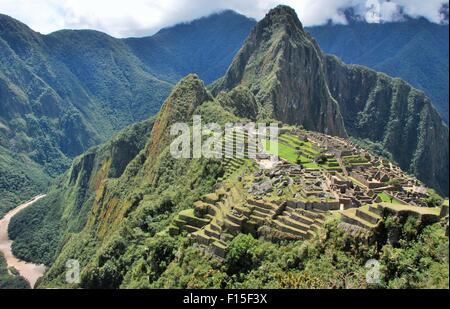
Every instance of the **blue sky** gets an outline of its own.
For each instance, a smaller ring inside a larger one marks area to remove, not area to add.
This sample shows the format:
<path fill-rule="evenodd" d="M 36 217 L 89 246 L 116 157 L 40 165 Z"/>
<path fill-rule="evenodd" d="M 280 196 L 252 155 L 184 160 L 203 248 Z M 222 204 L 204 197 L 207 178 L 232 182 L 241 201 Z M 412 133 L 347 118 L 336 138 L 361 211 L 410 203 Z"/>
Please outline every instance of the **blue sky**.
<path fill-rule="evenodd" d="M 346 23 L 341 13 L 343 8 L 353 7 L 370 22 L 385 22 L 399 19 L 399 9 L 403 10 L 407 14 L 414 17 L 423 16 L 434 22 L 440 22 L 439 10 L 445 0 L 295 0 L 286 0 L 282 1 L 274 0 L 128 0 L 124 1 L 114 0 L 0 0 L 0 13 L 6 14 L 22 21 L 35 30 L 45 34 L 62 29 L 93 29 L 105 32 L 116 37 L 140 36 L 151 35 L 161 28 L 187 21 L 227 9 L 232 9 L 255 19 L 261 19 L 268 10 L 278 4 L 287 4 L 295 9 L 304 25 L 308 26 L 322 24 L 331 19 L 336 23 Z"/>

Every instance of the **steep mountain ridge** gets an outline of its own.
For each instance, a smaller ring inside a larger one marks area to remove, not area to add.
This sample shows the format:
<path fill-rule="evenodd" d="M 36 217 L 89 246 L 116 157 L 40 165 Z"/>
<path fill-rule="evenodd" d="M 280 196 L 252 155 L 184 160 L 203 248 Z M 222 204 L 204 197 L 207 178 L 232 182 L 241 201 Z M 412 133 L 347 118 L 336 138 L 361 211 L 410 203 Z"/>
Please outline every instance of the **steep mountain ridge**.
<path fill-rule="evenodd" d="M 348 64 L 358 64 L 367 66 L 377 71 L 382 72 L 394 77 L 399 77 L 408 82 L 416 88 L 425 92 L 430 98 L 444 120 L 448 123 L 449 85 L 449 64 L 448 60 L 449 54 L 449 24 L 435 24 L 423 18 L 407 18 L 402 21 L 376 24 L 350 20 L 348 24 L 344 25 L 327 24 L 322 26 L 309 27 L 305 28 L 317 41 L 324 52 L 335 55 Z M 432 81 L 429 76 L 433 76 Z"/>
<path fill-rule="evenodd" d="M 198 77 L 190 75 L 179 82 L 165 102 L 156 119 L 129 127 L 110 142 L 92 149 L 75 160 L 70 170 L 58 180 L 47 197 L 14 218 L 11 223 L 10 234 L 15 240 L 14 252 L 26 260 L 45 262 L 50 268 L 38 284 L 41 288 L 63 287 L 92 288 L 231 287 L 268 287 L 258 279 L 265 278 L 269 283 L 278 282 L 284 287 L 298 286 L 306 281 L 310 285 L 323 271 L 332 282 L 317 282 L 317 287 L 336 287 L 336 260 L 351 267 L 338 273 L 342 277 L 358 268 L 358 282 L 353 283 L 356 287 L 363 282 L 367 271 L 364 264 L 375 251 L 348 237 L 336 228 L 316 238 L 326 240 L 310 251 L 311 243 L 295 242 L 278 246 L 264 240 L 257 240 L 248 235 L 238 235 L 231 245 L 225 260 L 217 260 L 182 234 L 172 238 L 166 230 L 181 211 L 190 209 L 203 196 L 216 190 L 217 179 L 225 175 L 221 163 L 214 160 L 176 159 L 169 154 L 169 126 L 178 121 L 190 123 L 192 115 L 199 114 L 210 122 L 236 122 L 229 110 L 253 119 L 261 112 L 258 92 L 254 92 L 250 80 L 244 85 L 237 84 L 230 92 L 220 92 L 215 99 Z M 394 125 L 397 113 L 403 122 L 405 115 L 412 119 L 407 128 L 417 125 L 425 127 L 417 130 L 425 135 L 418 138 L 413 130 L 408 130 L 412 140 L 430 147 L 444 147 L 429 143 L 427 135 L 448 133 L 445 126 L 438 126 L 439 131 L 426 129 L 434 118 L 433 109 L 424 96 L 404 83 L 364 68 L 348 67 L 333 58 L 324 57 L 312 39 L 306 36 L 305 47 L 303 53 L 313 54 L 319 71 L 316 78 L 325 86 L 316 89 L 332 93 L 319 95 L 321 104 L 335 104 L 341 114 L 330 114 L 326 116 L 339 116 L 344 126 L 350 110 L 356 115 L 367 110 L 361 119 L 369 118 L 369 125 L 374 123 L 369 116 L 378 114 L 390 117 Z M 448 242 L 442 227 L 434 225 L 435 234 L 426 234 L 416 246 L 428 251 L 439 246 L 437 261 L 441 262 L 436 272 L 445 278 L 445 266 L 441 256 L 448 252 Z M 75 258 L 81 265 L 81 281 L 78 285 L 65 282 L 66 262 Z M 398 254 L 400 249 L 387 245 L 385 258 L 395 268 L 404 262 L 392 263 L 392 254 Z M 410 222 L 403 235 L 416 234 L 416 224 Z M 349 244 L 363 253 L 355 257 L 348 250 Z M 425 255 L 412 251 L 402 251 L 406 257 Z M 352 93 L 345 95 L 339 83 L 348 86 Z M 377 93 L 382 93 L 391 100 L 377 100 Z M 298 45 L 285 38 L 279 41 L 291 46 Z M 305 256 L 317 263 L 304 266 Z M 376 130 L 372 140 L 386 133 Z M 281 7 L 278 12 L 291 14 L 288 8 Z M 292 66 L 282 65 L 283 70 L 296 71 Z M 355 125 L 347 131 L 352 134 L 359 128 Z M 392 283 L 410 282 L 404 277 Z M 416 122 L 416 113 L 420 113 L 422 121 Z M 397 91 L 396 101 L 388 96 Z M 430 139 L 435 143 L 442 142 L 434 136 Z M 289 278 L 300 272 L 306 276 Z M 264 101 L 266 108 L 275 102 Z M 223 80 L 215 85 L 215 91 L 224 90 L 217 87 Z M 352 101 L 361 96 L 359 105 Z M 393 83 L 397 86 L 375 86 Z M 250 278 L 244 284 L 239 278 Z M 297 24 L 292 14 L 288 19 Z M 407 114 L 405 107 L 415 111 Z M 362 119 L 357 125 L 367 125 Z M 403 243 L 410 245 L 412 237 Z M 289 30 L 301 31 L 298 26 Z M 271 66 L 276 75 L 281 73 Z M 355 82 L 352 73 L 359 77 Z M 427 267 L 432 259 L 426 259 Z M 342 287 L 348 287 L 345 279 Z M 388 130 L 397 130 L 393 125 Z M 239 70 L 228 70 L 240 74 Z M 405 96 L 409 98 L 404 106 Z M 333 98 L 335 93 L 340 101 Z M 255 80 L 264 86 L 260 79 Z"/>
<path fill-rule="evenodd" d="M 14 217 L 9 232 L 11 239 L 15 240 L 13 248 L 16 255 L 25 260 L 33 260 L 48 264 L 54 259 L 61 243 L 69 240 L 72 234 L 80 233 L 88 224 L 91 228 L 100 222 L 95 223 L 96 214 L 100 210 L 93 207 L 94 203 L 98 202 L 98 196 L 108 184 L 108 180 L 112 183 L 123 175 L 126 168 L 145 146 L 153 126 L 153 118 L 133 125 L 126 128 L 105 144 L 92 148 L 84 154 L 75 159 L 70 169 L 57 180 L 51 189 L 45 201 L 36 204 L 34 208 L 24 211 L 23 216 Z M 109 219 L 103 214 L 105 225 Z M 28 217 L 33 218 L 32 223 L 26 224 L 30 222 Z"/>
<path fill-rule="evenodd" d="M 449 151 L 448 146 L 449 137 L 448 128 L 443 122 L 438 113 L 424 93 L 413 88 L 402 80 L 392 78 L 381 73 L 377 73 L 361 66 L 343 64 L 339 59 L 327 55 L 326 62 L 328 83 L 334 96 L 339 98 L 347 130 L 351 136 L 363 139 L 368 139 L 380 144 L 392 154 L 397 163 L 403 168 L 440 192 L 448 194 Z"/>
<path fill-rule="evenodd" d="M 349 238 L 336 226 L 308 242 L 292 242 L 275 245 L 267 240 L 257 240 L 246 234 L 238 234 L 231 243 L 224 260 L 218 260 L 203 247 L 192 245 L 192 239 L 185 234 L 173 235 L 167 232 L 170 224 L 178 219 L 177 214 L 191 210 L 196 201 L 218 198 L 213 194 L 204 195 L 216 191 L 218 179 L 225 174 L 219 161 L 202 159 L 174 159 L 168 152 L 169 141 L 167 128 L 176 121 L 190 121 L 192 115 L 199 114 L 214 122 L 233 122 L 233 116 L 221 107 L 219 100 L 212 97 L 198 77 L 190 75 L 179 82 L 165 103 L 156 119 L 129 127 L 108 143 L 94 148 L 76 159 L 72 167 L 52 189 L 48 196 L 13 219 L 10 228 L 10 234 L 15 240 L 14 252 L 26 260 L 45 262 L 50 267 L 38 284 L 39 288 L 122 288 L 205 287 L 223 287 L 239 286 L 239 280 L 235 281 L 236 273 L 259 277 L 275 266 L 280 273 L 287 272 L 277 263 L 267 264 L 256 274 L 247 273 L 247 267 L 259 267 L 260 261 L 271 260 L 272 255 L 282 260 L 302 256 L 302 252 L 291 249 L 311 248 L 320 239 L 327 241 L 326 247 L 331 253 L 326 259 L 336 254 L 334 242 L 337 236 L 347 248 L 339 248 L 339 255 L 347 258 L 353 254 L 347 251 L 350 240 L 355 248 L 366 248 L 357 239 Z M 65 282 L 66 264 L 69 259 L 79 261 L 81 268 L 81 281 L 78 285 Z M 448 243 L 442 227 L 436 223 L 434 240 L 429 247 L 440 245 L 438 260 L 440 267 L 445 267 L 441 257 Z M 361 259 L 349 264 L 354 272 L 355 264 L 364 272 L 361 278 L 365 278 L 367 256 L 363 255 Z M 233 256 L 241 251 L 253 253 L 250 263 L 248 258 L 236 260 Z M 296 272 L 306 270 L 299 264 L 293 263 L 286 270 Z M 260 242 L 261 246 L 254 252 L 247 247 L 249 242 Z M 274 282 L 282 282 L 284 287 L 292 287 L 292 283 L 274 276 Z M 310 259 L 315 260 L 323 258 L 321 249 Z M 266 286 L 252 278 L 248 284 Z M 246 190 L 243 183 L 233 182 L 232 185 L 241 186 L 241 190 Z M 235 191 L 231 189 L 229 193 L 217 193 L 228 195 L 233 199 Z M 320 267 L 320 273 L 337 269 Z M 132 150 L 128 155 L 121 152 L 124 147 Z M 251 166 L 241 166 L 243 171 Z M 328 222 L 324 228 L 332 228 Z M 237 91 L 247 93 L 243 88 Z M 410 252 L 416 256 L 421 253 Z M 322 282 L 320 286 L 329 286 Z"/>
<path fill-rule="evenodd" d="M 348 66 L 334 57 L 324 55 L 313 38 L 304 31 L 294 10 L 284 5 L 270 11 L 263 20 L 259 22 L 233 61 L 225 77 L 214 85 L 215 94 L 223 90 L 230 90 L 237 86 L 244 86 L 250 89 L 261 104 L 269 108 L 273 117 L 286 123 L 293 123 L 302 125 L 307 129 L 343 136 L 349 135 L 358 138 L 367 139 L 380 144 L 391 153 L 400 166 L 443 194 L 448 195 L 448 157 L 448 128 L 444 123 L 428 98 L 422 93 L 399 79 L 395 79 L 361 66 Z"/>
<path fill-rule="evenodd" d="M 216 94 L 220 91 L 229 91 L 239 85 L 244 86 L 250 89 L 270 115 L 283 122 L 293 124 L 301 124 L 307 129 L 346 137 L 345 129 L 338 105 L 330 93 L 324 77 L 322 58 L 320 50 L 313 40 L 304 33 L 303 27 L 296 14 L 290 8 L 281 6 L 270 11 L 264 19 L 258 23 L 235 58 L 225 76 L 215 87 Z"/>
<path fill-rule="evenodd" d="M 9 152 L 17 154 L 36 165 L 40 171 L 27 176 L 37 188 L 43 189 L 42 184 L 48 182 L 47 178 L 56 176 L 68 169 L 71 160 L 91 147 L 108 139 L 116 132 L 126 126 L 156 114 L 175 83 L 187 72 L 197 72 L 211 80 L 216 79 L 224 73 L 234 53 L 240 46 L 255 21 L 229 11 L 163 30 L 153 37 L 130 39 L 116 39 L 101 32 L 88 30 L 63 30 L 47 35 L 41 35 L 15 19 L 0 14 L 0 146 Z M 10 183 L 1 189 L 8 193 L 1 196 L 1 203 L 7 210 L 23 198 L 28 200 L 35 190 L 22 190 L 20 184 Z M 0 164 L 2 175 L 16 174 L 5 164 Z M 6 158 L 6 152 L 2 152 L 1 162 L 11 161 L 11 157 Z M 21 166 L 24 160 L 14 160 L 13 166 Z M 196 64 L 197 60 L 205 58 L 209 61 Z M 211 36 L 218 38 L 212 41 Z M 182 32 L 183 41 L 179 36 Z"/>
<path fill-rule="evenodd" d="M 110 142 L 92 149 L 75 160 L 71 168 L 54 186 L 46 199 L 33 208 L 24 212 L 11 223 L 10 234 L 15 240 L 15 253 L 25 260 L 38 260 L 52 266 L 43 280 L 44 286 L 48 286 L 65 284 L 62 271 L 68 256 L 75 256 L 81 259 L 84 271 L 82 286 L 87 287 L 93 286 L 114 287 L 122 281 L 125 274 L 132 269 L 123 269 L 124 274 L 114 274 L 120 278 L 108 280 L 101 278 L 111 265 L 104 265 L 104 254 L 121 239 L 130 233 L 143 229 L 148 234 L 151 222 L 150 213 L 163 214 L 167 221 L 171 207 L 188 207 L 194 200 L 211 189 L 220 173 L 219 164 L 208 160 L 176 160 L 169 155 L 169 126 L 178 121 L 190 121 L 194 111 L 213 100 L 200 79 L 190 74 L 176 85 L 155 119 L 131 126 L 122 132 Z M 40 250 L 39 242 L 29 239 L 31 229 L 38 239 L 47 237 L 49 249 L 44 256 Z M 32 228 L 26 226 L 25 222 L 36 215 Z M 135 225 L 134 229 L 128 230 L 128 223 Z M 133 215 L 139 214 L 138 221 L 134 222 Z M 27 251 L 24 247 L 28 242 L 32 242 Z M 143 212 L 149 212 L 148 216 L 142 217 Z M 162 207 L 170 207 L 166 210 L 157 210 Z M 125 154 L 124 149 L 130 149 Z M 146 223 L 141 220 L 150 220 Z"/>

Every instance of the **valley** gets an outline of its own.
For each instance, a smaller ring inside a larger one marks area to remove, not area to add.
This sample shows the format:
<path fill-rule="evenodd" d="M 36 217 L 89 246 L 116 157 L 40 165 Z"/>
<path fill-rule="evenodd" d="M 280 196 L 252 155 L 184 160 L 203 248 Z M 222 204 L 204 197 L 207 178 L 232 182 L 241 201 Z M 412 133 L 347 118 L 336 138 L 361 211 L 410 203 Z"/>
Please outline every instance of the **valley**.
<path fill-rule="evenodd" d="M 152 36 L 138 38 L 118 39 L 97 31 L 83 30 L 63 30 L 43 36 L 26 25 L 8 16 L 0 14 L 0 219 L 10 208 L 49 188 L 49 182 L 63 173 L 69 168 L 72 160 L 89 149 L 106 141 L 126 126 L 153 116 L 158 112 L 162 104 L 178 80 L 194 71 L 210 83 L 221 76 L 253 26 L 255 21 L 231 11 L 225 11 L 190 23 L 164 29 Z"/>
<path fill-rule="evenodd" d="M 148 38 L 116 39 L 100 32 L 63 30 L 45 36 L 10 18 L 0 15 L 0 192 L 3 202 L 0 206 L 0 244 L 7 265 L 16 267 L 18 274 L 0 263 L 0 277 L 22 286 L 18 273 L 38 289 L 70 288 L 77 289 L 361 289 L 448 288 L 449 170 L 449 129 L 427 95 L 402 80 L 324 53 L 291 7 L 281 5 L 270 11 L 257 23 L 231 11 L 168 28 Z M 216 156 L 196 156 L 195 144 L 215 134 L 210 130 L 200 131 L 200 138 L 189 138 L 198 129 L 195 120 L 200 118 L 203 124 L 231 129 L 233 133 L 220 136 Z M 174 156 L 174 127 L 181 124 L 188 134 L 188 156 Z M 269 137 L 254 129 L 245 129 L 237 124 L 276 125 L 279 135 Z M 79 281 L 67 281 L 67 261 L 75 261 L 80 267 Z M 367 280 L 367 263 L 375 261 L 380 267 L 377 281 Z M 14 209 L 15 205 L 32 197 L 36 197 Z M 221 24 L 219 33 L 212 25 Z"/>

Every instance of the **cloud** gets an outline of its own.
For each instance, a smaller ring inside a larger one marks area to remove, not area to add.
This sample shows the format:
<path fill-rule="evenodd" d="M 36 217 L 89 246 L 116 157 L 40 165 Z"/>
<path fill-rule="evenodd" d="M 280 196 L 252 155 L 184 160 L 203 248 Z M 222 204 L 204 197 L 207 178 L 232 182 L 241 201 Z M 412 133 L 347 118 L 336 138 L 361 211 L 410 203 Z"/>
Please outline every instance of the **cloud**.
<path fill-rule="evenodd" d="M 442 17 L 439 11 L 443 3 L 449 3 L 443 0 L 300 0 L 203 0 L 130 0 L 125 1 L 111 0 L 0 0 L 0 12 L 18 19 L 27 24 L 33 29 L 42 33 L 48 33 L 61 29 L 93 29 L 105 32 L 117 37 L 137 36 L 150 35 L 160 29 L 177 23 L 184 22 L 226 9 L 232 9 L 250 17 L 261 19 L 269 9 L 279 4 L 287 4 L 294 8 L 305 26 L 323 24 L 330 20 L 335 23 L 346 23 L 344 12 L 346 8 L 354 8 L 355 12 L 370 22 L 382 22 L 399 20 L 403 13 L 413 17 L 423 16 L 433 22 L 440 22 Z"/>

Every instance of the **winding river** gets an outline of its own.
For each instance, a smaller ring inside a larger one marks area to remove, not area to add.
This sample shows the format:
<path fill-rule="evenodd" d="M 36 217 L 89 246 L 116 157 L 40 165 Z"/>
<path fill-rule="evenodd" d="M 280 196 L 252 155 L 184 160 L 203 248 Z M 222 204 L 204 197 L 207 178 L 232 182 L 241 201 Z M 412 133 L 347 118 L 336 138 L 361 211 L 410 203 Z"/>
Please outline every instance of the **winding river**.
<path fill-rule="evenodd" d="M 25 262 L 18 259 L 13 255 L 11 247 L 12 243 L 8 236 L 8 228 L 11 218 L 19 212 L 24 209 L 32 205 L 32 204 L 46 196 L 47 195 L 40 195 L 35 197 L 31 200 L 17 207 L 6 214 L 3 219 L 0 220 L 0 250 L 4 255 L 8 266 L 17 269 L 21 276 L 25 278 L 30 284 L 33 288 L 38 279 L 44 274 L 45 270 L 45 266 Z"/>

